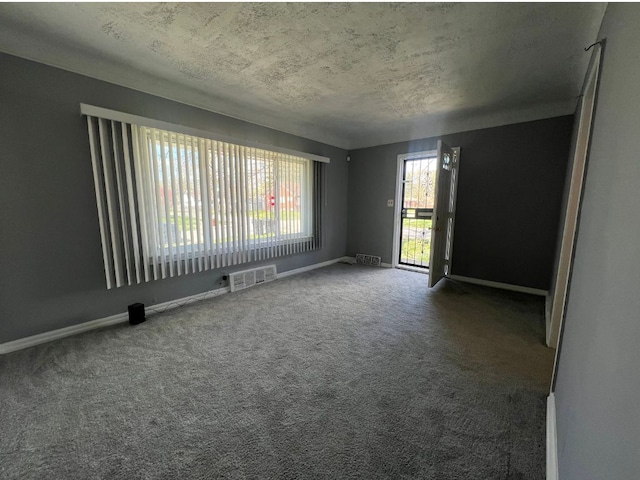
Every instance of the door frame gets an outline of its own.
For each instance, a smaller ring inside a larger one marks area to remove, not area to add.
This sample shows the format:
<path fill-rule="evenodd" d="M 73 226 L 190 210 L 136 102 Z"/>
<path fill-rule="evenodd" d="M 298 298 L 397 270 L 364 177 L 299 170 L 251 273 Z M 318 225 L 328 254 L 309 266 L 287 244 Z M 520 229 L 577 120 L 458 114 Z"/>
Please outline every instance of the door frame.
<path fill-rule="evenodd" d="M 392 254 L 391 256 L 392 260 L 391 267 L 396 268 L 399 264 L 400 232 L 401 213 L 402 207 L 404 169 L 405 161 L 410 160 L 432 157 L 437 157 L 437 150 L 428 150 L 412 153 L 398 154 L 397 159 L 396 188 L 394 207 L 394 222 Z"/>
<path fill-rule="evenodd" d="M 571 180 L 567 210 L 563 226 L 562 240 L 560 256 L 555 274 L 551 307 L 549 314 L 550 318 L 546 323 L 547 345 L 555 349 L 555 353 L 550 390 L 550 395 L 554 393 L 556 384 L 560 357 L 562 350 L 564 327 L 570 292 L 572 271 L 578 230 L 579 226 L 583 189 L 586 178 L 591 140 L 591 133 L 596 113 L 600 76 L 602 71 L 603 53 L 606 42 L 605 38 L 596 45 L 589 64 L 581 93 L 582 97 L 579 103 L 578 131 L 576 135 L 574 157 L 574 163 L 572 167 Z M 572 197 L 575 204 L 574 208 L 570 212 Z M 566 257 L 565 266 L 562 263 L 563 252 Z M 581 133 L 584 144 L 580 150 Z M 581 168 L 575 168 L 578 162 L 582 163 Z M 559 280 L 564 282 L 558 286 Z M 583 112 L 587 107 L 589 112 Z M 585 107 L 585 99 L 588 103 Z"/>
<path fill-rule="evenodd" d="M 558 261 L 557 269 L 554 273 L 553 289 L 550 293 L 550 308 L 548 312 L 546 334 L 547 346 L 557 349 L 566 312 L 571 278 L 576 237 L 578 226 L 583 189 L 586 173 L 592 125 L 595 109 L 601 58 L 601 46 L 596 44 L 586 75 L 577 113 L 577 130 L 574 146 L 567 204 L 562 226 L 562 236 Z"/>

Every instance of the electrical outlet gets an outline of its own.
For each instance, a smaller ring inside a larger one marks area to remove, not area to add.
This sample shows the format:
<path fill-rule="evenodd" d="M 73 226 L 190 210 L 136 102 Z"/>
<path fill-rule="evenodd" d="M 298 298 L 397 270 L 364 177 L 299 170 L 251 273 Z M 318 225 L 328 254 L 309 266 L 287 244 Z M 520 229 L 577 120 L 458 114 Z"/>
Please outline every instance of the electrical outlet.
<path fill-rule="evenodd" d="M 387 199 L 387 207 L 393 207 L 394 205 L 394 201 L 393 199 L 389 199 L 388 201 Z"/>

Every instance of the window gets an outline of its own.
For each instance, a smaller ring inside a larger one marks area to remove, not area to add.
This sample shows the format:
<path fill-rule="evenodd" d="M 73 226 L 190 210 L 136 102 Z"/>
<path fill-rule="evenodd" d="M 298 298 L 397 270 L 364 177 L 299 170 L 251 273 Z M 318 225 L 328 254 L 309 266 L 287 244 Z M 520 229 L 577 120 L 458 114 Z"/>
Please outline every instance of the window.
<path fill-rule="evenodd" d="M 145 225 L 143 232 L 149 251 L 165 260 L 186 260 L 185 269 L 196 268 L 195 262 L 212 262 L 211 268 L 261 259 L 265 249 L 275 249 L 278 255 L 296 253 L 312 238 L 311 161 L 304 158 L 146 127 L 136 127 L 139 146 L 135 164 L 142 186 L 142 215 Z"/>
<path fill-rule="evenodd" d="M 108 119 L 115 113 L 94 107 L 82 106 L 87 118 L 108 288 L 304 252 L 319 247 L 319 187 L 320 164 L 312 155 L 255 145 L 236 143 L 181 131 L 184 127 L 160 128 L 143 125 L 157 122 L 135 117 L 139 124 Z M 99 110 L 100 116 L 89 115 L 84 108 Z"/>

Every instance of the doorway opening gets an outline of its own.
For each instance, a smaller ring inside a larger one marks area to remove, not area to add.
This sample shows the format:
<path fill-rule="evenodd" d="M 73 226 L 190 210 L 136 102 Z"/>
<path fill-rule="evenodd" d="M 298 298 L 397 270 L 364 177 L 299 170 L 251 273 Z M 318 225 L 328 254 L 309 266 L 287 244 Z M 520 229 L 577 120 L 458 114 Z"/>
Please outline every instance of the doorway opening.
<path fill-rule="evenodd" d="M 442 278 L 451 276 L 451 263 L 453 247 L 458 172 L 460 156 L 460 147 L 450 147 L 438 139 L 437 150 L 398 155 L 396 202 L 393 243 L 393 267 L 404 268 L 427 273 L 429 287 L 433 287 Z M 394 203 L 390 200 L 389 207 Z"/>
<path fill-rule="evenodd" d="M 425 270 L 429 269 L 432 235 L 431 231 L 434 206 L 435 185 L 437 166 L 437 152 L 431 151 L 412 155 L 401 158 L 402 178 L 402 189 L 400 203 L 399 247 L 397 251 L 398 265 Z"/>

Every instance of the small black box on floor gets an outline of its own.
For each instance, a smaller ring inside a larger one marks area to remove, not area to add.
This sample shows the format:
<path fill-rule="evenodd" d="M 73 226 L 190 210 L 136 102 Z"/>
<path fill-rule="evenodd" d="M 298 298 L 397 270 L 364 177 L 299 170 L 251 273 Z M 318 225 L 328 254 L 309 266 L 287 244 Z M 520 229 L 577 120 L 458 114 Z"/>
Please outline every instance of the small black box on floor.
<path fill-rule="evenodd" d="M 146 317 L 145 318 L 144 304 L 140 303 L 135 303 L 128 306 L 129 322 L 132 325 L 136 325 L 141 323 L 145 321 Z"/>

